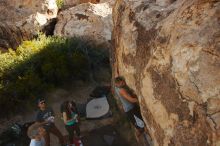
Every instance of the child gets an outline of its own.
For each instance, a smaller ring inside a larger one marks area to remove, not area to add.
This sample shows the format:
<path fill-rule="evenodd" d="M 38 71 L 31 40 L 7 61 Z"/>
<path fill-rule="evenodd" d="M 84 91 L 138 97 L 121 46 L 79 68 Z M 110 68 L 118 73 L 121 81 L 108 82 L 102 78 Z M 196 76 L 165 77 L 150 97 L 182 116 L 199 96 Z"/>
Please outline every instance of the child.
<path fill-rule="evenodd" d="M 65 126 L 65 127 L 68 132 L 69 136 L 69 140 L 70 144 L 73 144 L 74 143 L 74 139 L 79 139 L 80 137 L 80 133 L 79 122 L 78 124 L 79 120 L 79 119 L 77 110 L 76 105 L 73 101 L 65 101 L 62 106 L 61 110 Z M 76 133 L 76 138 L 74 135 L 75 131 Z"/>
<path fill-rule="evenodd" d="M 29 127 L 28 131 L 27 135 L 28 133 L 28 135 L 31 139 L 30 146 L 45 146 L 45 141 L 43 137 L 44 137 L 45 133 L 46 133 L 44 128 L 40 126 L 38 125 L 40 124 L 33 124 L 33 125 Z"/>

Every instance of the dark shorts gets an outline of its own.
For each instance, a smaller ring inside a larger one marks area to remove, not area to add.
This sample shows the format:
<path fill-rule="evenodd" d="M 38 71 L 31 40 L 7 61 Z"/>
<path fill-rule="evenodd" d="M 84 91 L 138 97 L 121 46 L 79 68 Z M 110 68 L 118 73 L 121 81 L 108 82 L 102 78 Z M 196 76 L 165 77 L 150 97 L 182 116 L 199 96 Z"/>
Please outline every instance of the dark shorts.
<path fill-rule="evenodd" d="M 134 125 L 136 129 L 143 129 L 139 127 L 138 127 L 136 123 L 136 121 L 134 117 L 134 115 L 143 121 L 143 119 L 141 115 L 139 106 L 134 106 L 134 108 L 127 112 L 126 111 L 126 115 L 128 119 L 132 124 L 133 125 Z"/>

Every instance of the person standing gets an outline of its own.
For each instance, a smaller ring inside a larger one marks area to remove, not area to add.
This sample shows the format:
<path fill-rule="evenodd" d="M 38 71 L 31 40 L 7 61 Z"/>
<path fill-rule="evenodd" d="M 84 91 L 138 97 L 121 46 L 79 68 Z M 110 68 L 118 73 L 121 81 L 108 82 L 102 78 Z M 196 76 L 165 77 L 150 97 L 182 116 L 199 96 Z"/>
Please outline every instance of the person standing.
<path fill-rule="evenodd" d="M 136 96 L 132 91 L 127 85 L 124 78 L 120 76 L 115 78 L 115 93 L 121 102 L 124 112 L 125 112 L 128 119 L 134 126 L 138 133 L 139 136 L 144 130 L 144 127 L 145 125 L 142 118 L 140 111 L 139 105 L 138 104 L 138 100 Z"/>
<path fill-rule="evenodd" d="M 69 142 L 70 144 L 74 144 L 74 140 L 78 139 L 79 141 L 80 137 L 80 133 L 79 122 L 79 118 L 75 102 L 71 101 L 66 101 L 62 104 L 61 109 L 61 110 L 65 126 L 66 130 L 68 131 L 69 137 Z M 76 132 L 76 137 L 75 135 Z"/>
<path fill-rule="evenodd" d="M 50 133 L 51 133 L 58 137 L 59 141 L 61 145 L 62 146 L 64 146 L 64 140 L 63 136 L 56 126 L 54 122 L 54 113 L 52 109 L 52 108 L 47 107 L 46 104 L 45 99 L 41 98 L 42 99 L 38 99 L 38 104 L 39 110 L 36 117 L 36 123 L 42 125 L 43 128 L 45 129 L 46 133 L 44 137 L 45 141 L 45 146 L 50 146 Z"/>

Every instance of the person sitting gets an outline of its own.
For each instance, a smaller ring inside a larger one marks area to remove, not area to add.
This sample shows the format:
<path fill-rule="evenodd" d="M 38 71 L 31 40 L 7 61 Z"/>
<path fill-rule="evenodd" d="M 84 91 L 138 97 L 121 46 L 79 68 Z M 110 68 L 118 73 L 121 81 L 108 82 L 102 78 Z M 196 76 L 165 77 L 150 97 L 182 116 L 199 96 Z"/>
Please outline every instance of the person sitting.
<path fill-rule="evenodd" d="M 35 124 L 31 125 L 28 129 L 27 135 L 28 135 L 31 140 L 30 145 L 28 146 L 45 146 L 45 141 L 44 137 L 46 133 L 44 128 L 38 124 Z"/>
<path fill-rule="evenodd" d="M 74 143 L 74 139 L 79 139 L 80 137 L 79 119 L 78 113 L 75 102 L 71 101 L 65 101 L 61 106 L 61 110 L 65 127 L 69 135 L 69 140 L 70 144 L 73 144 Z M 75 135 L 74 133 L 76 133 L 76 137 Z"/>
<path fill-rule="evenodd" d="M 115 78 L 115 93 L 119 99 L 121 101 L 124 112 L 125 112 L 128 119 L 134 126 L 138 133 L 139 136 L 144 130 L 144 126 L 145 126 L 141 115 L 139 106 L 138 105 L 138 100 L 136 96 L 132 91 L 127 85 L 124 78 L 120 76 Z"/>

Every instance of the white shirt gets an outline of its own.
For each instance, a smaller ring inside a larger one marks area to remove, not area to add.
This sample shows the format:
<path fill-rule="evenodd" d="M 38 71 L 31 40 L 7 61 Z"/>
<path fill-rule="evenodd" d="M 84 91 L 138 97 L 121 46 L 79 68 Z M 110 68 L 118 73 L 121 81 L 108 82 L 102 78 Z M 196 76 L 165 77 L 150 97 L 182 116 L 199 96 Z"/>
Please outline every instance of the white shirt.
<path fill-rule="evenodd" d="M 40 141 L 34 140 L 36 139 L 31 139 L 30 146 L 45 146 L 45 142 L 44 137 L 43 139 L 42 137 Z"/>

